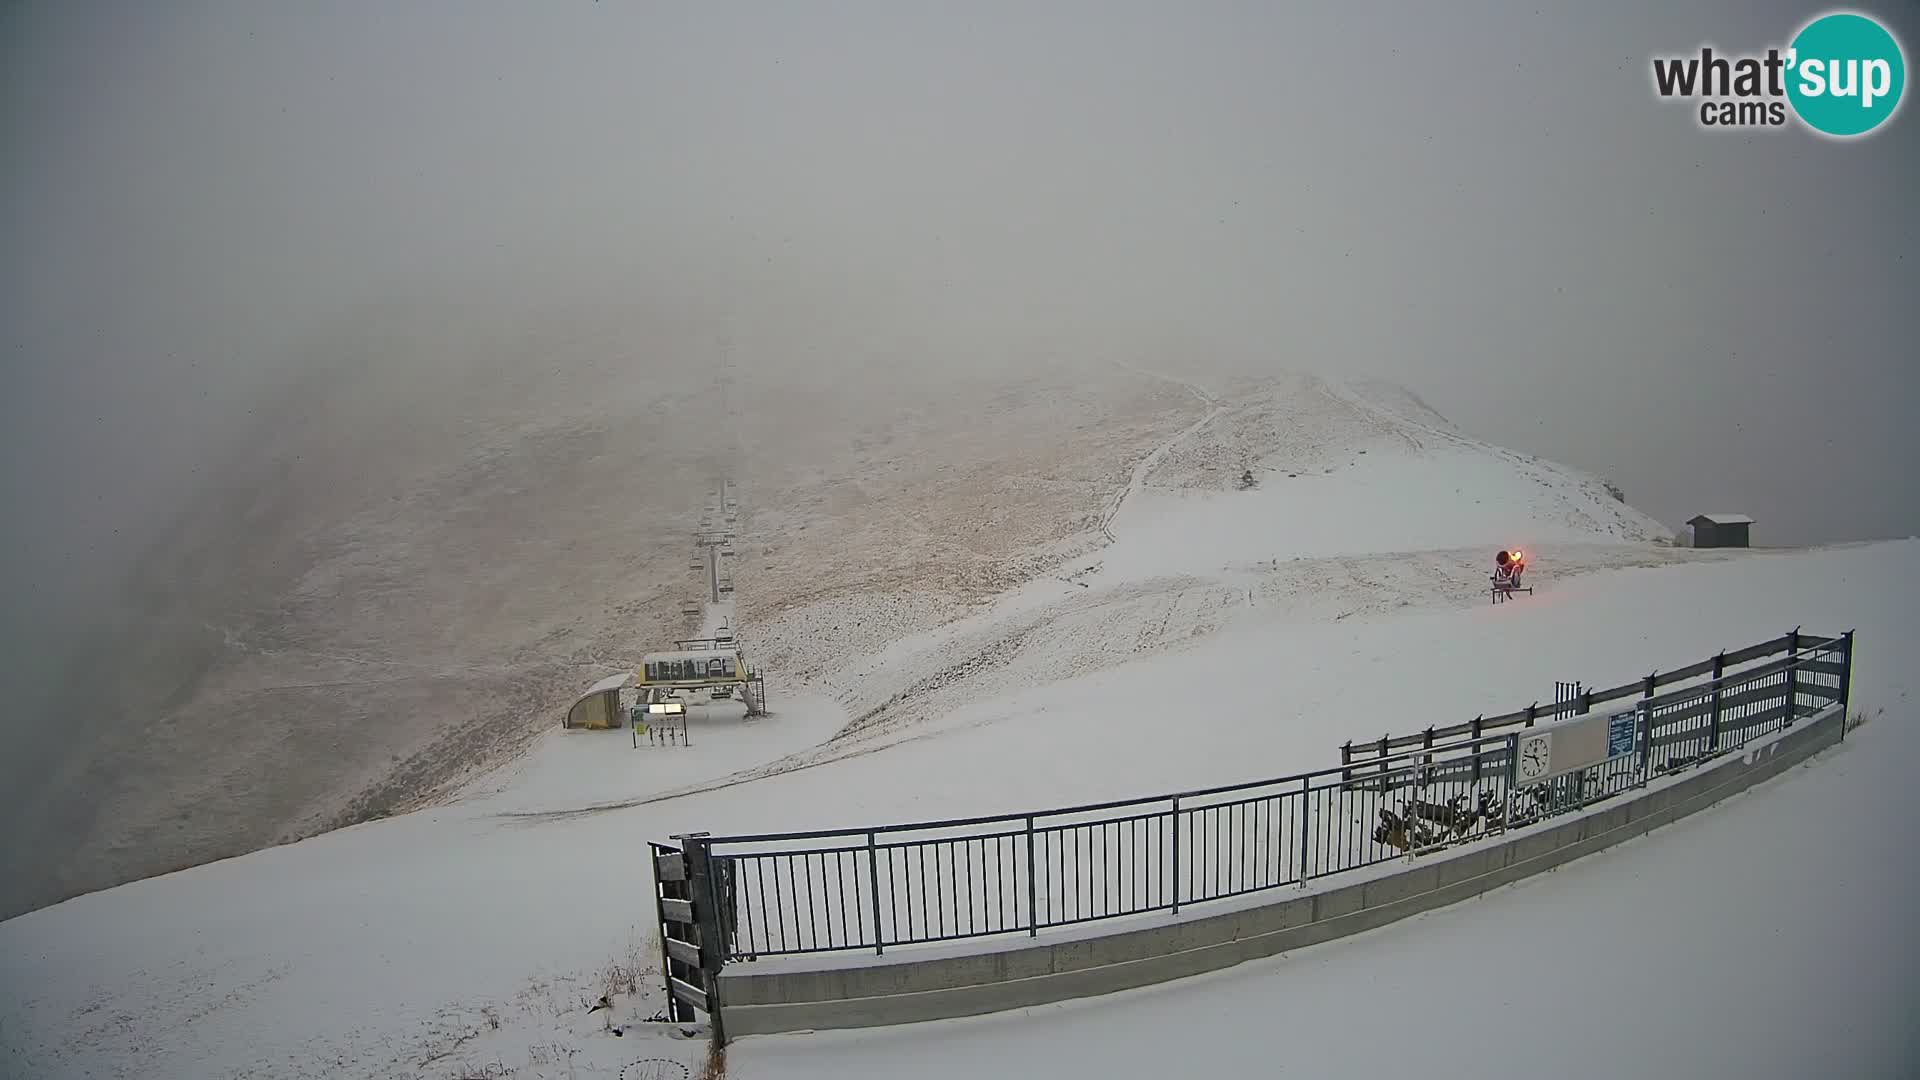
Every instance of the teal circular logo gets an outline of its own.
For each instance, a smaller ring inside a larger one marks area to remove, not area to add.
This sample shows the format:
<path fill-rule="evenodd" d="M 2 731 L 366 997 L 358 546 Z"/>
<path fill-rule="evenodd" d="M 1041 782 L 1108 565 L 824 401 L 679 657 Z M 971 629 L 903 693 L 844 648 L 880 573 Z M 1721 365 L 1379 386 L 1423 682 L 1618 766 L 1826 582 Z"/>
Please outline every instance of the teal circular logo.
<path fill-rule="evenodd" d="M 1872 131 L 1891 117 L 1898 107 L 1904 87 L 1904 58 L 1898 43 L 1889 31 L 1869 17 L 1851 13 L 1834 13 L 1818 18 L 1806 25 L 1790 43 L 1787 95 L 1796 113 L 1810 128 L 1833 137 L 1853 137 Z"/>

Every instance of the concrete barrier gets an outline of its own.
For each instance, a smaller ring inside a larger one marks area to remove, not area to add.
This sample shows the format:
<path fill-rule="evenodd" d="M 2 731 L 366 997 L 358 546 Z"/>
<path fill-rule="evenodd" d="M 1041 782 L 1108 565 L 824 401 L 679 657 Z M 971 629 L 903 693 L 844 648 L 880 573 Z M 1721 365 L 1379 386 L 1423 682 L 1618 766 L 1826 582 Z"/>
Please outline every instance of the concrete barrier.
<path fill-rule="evenodd" d="M 1319 891 L 1276 891 L 1272 902 L 1225 912 L 1204 903 L 1168 922 L 1069 940 L 1017 938 L 960 955 L 915 956 L 913 950 L 850 962 L 848 955 L 787 958 L 778 963 L 730 964 L 719 977 L 728 1036 L 896 1024 L 981 1014 L 1118 991 L 1211 971 L 1379 927 L 1414 914 L 1458 902 L 1595 852 L 1677 820 L 1769 778 L 1843 739 L 1845 718 L 1842 706 L 1832 705 L 1787 731 L 1692 771 L 1668 777 L 1579 814 L 1549 820 L 1447 853 L 1327 879 Z"/>

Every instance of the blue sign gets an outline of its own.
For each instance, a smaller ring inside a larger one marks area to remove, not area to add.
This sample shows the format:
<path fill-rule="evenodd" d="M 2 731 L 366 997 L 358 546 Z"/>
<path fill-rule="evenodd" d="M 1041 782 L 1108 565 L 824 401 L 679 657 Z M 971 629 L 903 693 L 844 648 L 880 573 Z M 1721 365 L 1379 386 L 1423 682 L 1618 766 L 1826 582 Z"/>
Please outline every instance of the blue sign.
<path fill-rule="evenodd" d="M 1608 720 L 1608 744 L 1607 755 L 1609 759 L 1632 753 L 1635 749 L 1637 712 L 1622 712 L 1610 716 Z"/>

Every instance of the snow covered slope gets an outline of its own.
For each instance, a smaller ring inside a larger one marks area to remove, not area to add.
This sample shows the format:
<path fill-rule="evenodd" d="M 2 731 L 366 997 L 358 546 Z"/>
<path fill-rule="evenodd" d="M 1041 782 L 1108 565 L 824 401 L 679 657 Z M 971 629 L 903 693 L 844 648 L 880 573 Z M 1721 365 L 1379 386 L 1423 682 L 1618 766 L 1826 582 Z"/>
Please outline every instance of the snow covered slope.
<path fill-rule="evenodd" d="M 1920 807 L 1910 776 L 1920 757 L 1920 726 L 1909 704 L 1879 717 L 1829 754 L 1697 817 L 1478 899 L 1363 934 L 1217 973 L 1119 994 L 977 1018 L 870 1030 L 742 1039 L 729 1048 L 729 1075 L 740 1080 L 967 1080 L 984 1075 L 1083 1080 L 1180 1076 L 1380 1077 L 1383 1043 L 1406 1070 L 1432 1080 L 1479 1080 L 1498 1070 L 1488 1054 L 1517 1066 L 1550 1061 L 1552 1074 L 1576 1080 L 1650 1076 L 1713 1080 L 1801 1080 L 1812 1076 L 1900 1079 L 1920 1074 L 1920 1034 L 1911 1016 L 1920 988 L 1920 940 L 1911 919 L 1920 906 L 1920 857 L 1889 835 L 1889 822 L 1913 820 Z"/>
<path fill-rule="evenodd" d="M 1611 497 L 1599 481 L 1568 468 L 1498 448 L 1460 434 L 1406 395 L 1298 377 L 1236 393 L 1205 426 L 1168 445 L 1166 457 L 1138 484 L 1113 524 L 1127 542 L 1104 560 L 1109 571 L 1132 575 L 1204 572 L 1214 567 L 1277 557 L 1318 557 L 1484 546 L 1537 545 L 1546 541 L 1651 541 L 1669 536 L 1662 526 Z M 1243 468 L 1253 472 L 1260 486 L 1247 492 L 1217 490 L 1219 474 L 1238 475 Z"/>
<path fill-rule="evenodd" d="M 759 657 L 781 654 L 815 678 L 769 680 L 774 717 L 748 724 L 726 710 L 695 716 L 692 748 L 632 749 L 627 732 L 551 732 L 522 763 L 471 788 L 461 801 L 95 894 L 0 923 L 0 1074 L 42 1077 L 611 1077 L 641 1057 L 697 1061 L 699 1046 L 642 1026 L 615 1038 L 585 1004 L 612 989 L 620 1024 L 660 1008 L 643 843 L 681 831 L 821 827 L 1019 809 L 1266 776 L 1329 763 L 1340 740 L 1466 718 L 1550 694 L 1554 679 L 1612 682 L 1787 630 L 1860 630 L 1855 705 L 1884 711 L 1850 749 L 1912 719 L 1908 658 L 1920 647 L 1920 541 L 1788 553 L 1680 551 L 1650 541 L 1656 530 L 1580 475 L 1472 443 L 1409 404 L 1302 381 L 1288 386 L 1193 386 L 1194 408 L 1109 509 L 1114 542 L 985 606 L 929 614 L 905 580 L 864 605 L 843 599 L 740 626 Z M 1493 608 L 1482 593 L 1488 551 L 1505 542 L 1534 551 L 1539 594 Z M 1735 994 L 1762 969 L 1680 955 L 1652 983 Z M 738 1076 L 785 1076 L 787 1054 L 814 1076 L 841 1066 L 773 1042 L 741 1044 Z M 1832 871 L 1874 876 L 1910 844 L 1852 846 Z M 1776 838 L 1749 837 L 1748 859 L 1795 863 L 1807 838 L 1789 829 Z M 1448 485 L 1485 500 L 1487 519 L 1446 511 L 1428 489 Z M 1370 515 L 1379 533 L 1341 545 L 1324 515 Z M 1296 1030 L 1322 1060 L 1353 1048 L 1332 1026 Z M 885 627 L 901 612 L 958 618 L 899 637 Z M 1914 767 L 1912 739 L 1878 742 L 1895 769 Z M 847 1073 L 882 1070 L 889 1059 L 852 1048 Z M 1231 490 L 1246 467 L 1265 470 L 1256 492 Z M 1379 1007 L 1356 990 L 1345 1016 Z M 824 628 L 864 621 L 855 635 Z M 1607 861 L 1632 867 L 1632 849 Z"/>
<path fill-rule="evenodd" d="M 1112 667 L 1243 624 L 1277 619 L 1319 625 L 1365 613 L 1450 610 L 1482 599 L 1494 549 L 1519 545 L 1530 552 L 1538 580 L 1566 580 L 1595 569 L 1716 560 L 1723 554 L 1672 549 L 1662 526 L 1617 500 L 1594 477 L 1464 437 L 1405 392 L 1375 385 L 1357 388 L 1306 376 L 1235 382 L 1217 390 L 1196 382 L 1140 372 L 1186 389 L 1206 411 L 1142 457 L 1102 521 L 1108 544 L 984 608 L 928 631 L 885 633 L 889 613 L 905 608 L 891 592 L 880 603 L 803 606 L 745 626 L 742 637 L 776 670 L 802 668 L 845 706 L 851 723 L 833 743 L 763 765 L 760 775 L 873 748 L 1006 693 Z M 845 649 L 841 627 L 864 622 L 858 648 Z M 1237 490 L 1237 478 L 1250 469 L 1260 480 L 1253 490 Z"/>

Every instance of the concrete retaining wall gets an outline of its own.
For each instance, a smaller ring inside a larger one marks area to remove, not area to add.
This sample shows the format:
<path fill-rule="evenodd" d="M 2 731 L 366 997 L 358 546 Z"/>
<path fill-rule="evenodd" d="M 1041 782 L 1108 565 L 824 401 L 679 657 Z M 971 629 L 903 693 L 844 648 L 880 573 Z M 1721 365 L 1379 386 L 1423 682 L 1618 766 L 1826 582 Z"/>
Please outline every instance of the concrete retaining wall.
<path fill-rule="evenodd" d="M 863 965 L 846 963 L 846 957 L 810 970 L 790 966 L 730 965 L 719 979 L 728 1036 L 896 1024 L 986 1013 L 1118 991 L 1211 971 L 1375 928 L 1426 910 L 1445 906 L 1582 857 L 1686 816 L 1771 777 L 1842 739 L 1846 717 L 1836 704 L 1780 736 L 1681 777 L 1620 797 L 1590 812 L 1520 829 L 1510 835 L 1418 861 L 1401 870 L 1241 910 L 1207 915 L 1204 902 L 1178 921 L 1069 941 L 1019 938 L 1009 947 L 963 955 L 910 959 L 897 955 Z"/>

